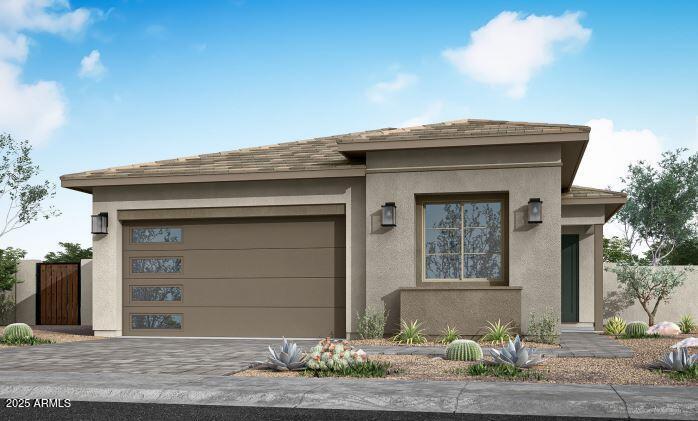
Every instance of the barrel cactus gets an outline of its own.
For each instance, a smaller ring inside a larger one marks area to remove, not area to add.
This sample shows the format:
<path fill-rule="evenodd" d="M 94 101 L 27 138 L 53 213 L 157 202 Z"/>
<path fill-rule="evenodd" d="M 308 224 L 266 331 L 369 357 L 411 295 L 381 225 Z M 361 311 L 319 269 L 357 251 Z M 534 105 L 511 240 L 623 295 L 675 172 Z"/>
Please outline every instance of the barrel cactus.
<path fill-rule="evenodd" d="M 346 341 L 331 341 L 328 337 L 312 348 L 308 356 L 307 369 L 324 371 L 341 370 L 347 368 L 353 365 L 365 363 L 367 359 L 366 353 L 362 350 L 356 350 Z"/>
<path fill-rule="evenodd" d="M 26 324 L 22 323 L 14 323 L 7 326 L 4 330 L 3 339 L 7 341 L 19 341 L 23 339 L 28 339 L 33 337 L 33 332 L 31 328 Z"/>
<path fill-rule="evenodd" d="M 618 316 L 614 316 L 609 319 L 604 326 L 605 333 L 609 335 L 620 335 L 624 333 L 626 329 L 626 323 L 622 318 Z"/>
<path fill-rule="evenodd" d="M 456 340 L 447 345 L 446 356 L 448 360 L 467 361 L 476 361 L 481 360 L 483 356 L 483 352 L 479 344 L 471 340 Z"/>
<path fill-rule="evenodd" d="M 629 337 L 642 337 L 646 335 L 649 328 L 647 323 L 640 321 L 628 323 L 625 329 L 625 334 Z"/>

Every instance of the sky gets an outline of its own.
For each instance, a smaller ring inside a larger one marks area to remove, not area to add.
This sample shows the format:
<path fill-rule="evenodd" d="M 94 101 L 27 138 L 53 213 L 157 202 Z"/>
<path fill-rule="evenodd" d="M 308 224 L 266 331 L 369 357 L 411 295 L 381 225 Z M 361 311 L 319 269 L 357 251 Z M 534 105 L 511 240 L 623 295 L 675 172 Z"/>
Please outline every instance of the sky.
<path fill-rule="evenodd" d="M 43 178 L 57 183 L 53 205 L 62 212 L 60 217 L 39 221 L 0 238 L 0 245 L 25 248 L 30 258 L 41 258 L 62 240 L 90 245 L 91 195 L 59 188 L 59 176 L 66 173 L 385 127 L 406 126 L 466 118 L 477 118 L 591 125 L 591 139 L 575 184 L 617 188 L 628 162 L 657 159 L 662 151 L 683 147 L 698 150 L 698 2 L 565 2 L 360 1 L 342 2 L 233 1 L 128 1 L 0 0 L 0 131 L 30 141 Z"/>

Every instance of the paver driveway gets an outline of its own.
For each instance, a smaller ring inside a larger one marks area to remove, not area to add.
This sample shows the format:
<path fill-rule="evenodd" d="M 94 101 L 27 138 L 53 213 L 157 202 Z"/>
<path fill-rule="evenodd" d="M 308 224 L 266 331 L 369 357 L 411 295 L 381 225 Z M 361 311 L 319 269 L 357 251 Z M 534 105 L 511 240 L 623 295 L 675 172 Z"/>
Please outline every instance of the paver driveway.
<path fill-rule="evenodd" d="M 246 368 L 250 362 L 265 359 L 268 345 L 281 342 L 277 340 L 146 338 L 113 338 L 100 340 L 0 349 L 0 370 L 105 373 L 161 374 L 194 374 L 223 375 Z M 298 344 L 307 348 L 317 342 L 302 342 Z"/>

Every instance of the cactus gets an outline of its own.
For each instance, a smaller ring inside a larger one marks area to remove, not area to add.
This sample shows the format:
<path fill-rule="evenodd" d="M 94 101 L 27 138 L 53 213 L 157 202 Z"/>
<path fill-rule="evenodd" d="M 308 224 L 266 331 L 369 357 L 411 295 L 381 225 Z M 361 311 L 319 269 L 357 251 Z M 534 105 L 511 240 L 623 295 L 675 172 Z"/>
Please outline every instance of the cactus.
<path fill-rule="evenodd" d="M 328 371 L 326 370 L 336 371 L 340 371 L 356 364 L 362 364 L 366 362 L 366 353 L 362 350 L 356 350 L 346 341 L 337 341 L 333 342 L 327 338 L 311 349 L 308 357 L 307 368 L 313 370 Z"/>
<path fill-rule="evenodd" d="M 647 323 L 640 321 L 628 323 L 625 329 L 625 334 L 629 337 L 642 337 L 646 335 L 649 328 Z"/>
<path fill-rule="evenodd" d="M 620 335 L 624 333 L 626 329 L 626 323 L 622 318 L 618 316 L 614 316 L 607 321 L 604 327 L 605 333 L 609 335 Z"/>
<path fill-rule="evenodd" d="M 483 355 L 481 347 L 475 342 L 471 340 L 456 340 L 447 345 L 446 356 L 448 360 L 469 361 L 476 361 L 482 359 Z"/>
<path fill-rule="evenodd" d="M 26 324 L 22 323 L 14 323 L 5 327 L 3 334 L 3 339 L 7 341 L 18 341 L 24 339 L 28 339 L 33 337 L 33 332 L 31 328 Z"/>

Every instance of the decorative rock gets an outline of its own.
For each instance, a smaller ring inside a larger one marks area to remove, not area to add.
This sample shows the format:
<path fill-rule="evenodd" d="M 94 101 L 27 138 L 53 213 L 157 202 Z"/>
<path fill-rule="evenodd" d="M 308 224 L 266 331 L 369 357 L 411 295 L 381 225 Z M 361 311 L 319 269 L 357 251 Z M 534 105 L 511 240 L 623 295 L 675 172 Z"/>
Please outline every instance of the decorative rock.
<path fill-rule="evenodd" d="M 658 334 L 661 336 L 676 336 L 681 333 L 679 326 L 675 323 L 671 322 L 660 322 L 650 327 L 647 332 L 650 335 Z"/>
<path fill-rule="evenodd" d="M 694 337 L 690 337 L 690 338 L 683 339 L 683 340 L 673 345 L 672 344 L 672 348 L 687 347 L 698 347 L 698 338 Z"/>

